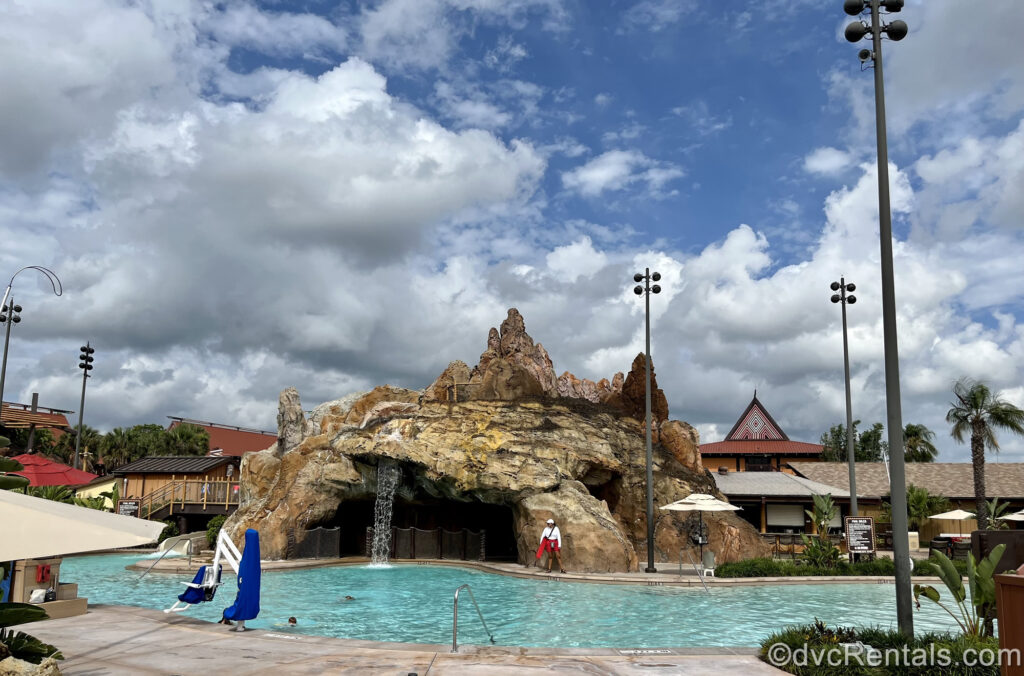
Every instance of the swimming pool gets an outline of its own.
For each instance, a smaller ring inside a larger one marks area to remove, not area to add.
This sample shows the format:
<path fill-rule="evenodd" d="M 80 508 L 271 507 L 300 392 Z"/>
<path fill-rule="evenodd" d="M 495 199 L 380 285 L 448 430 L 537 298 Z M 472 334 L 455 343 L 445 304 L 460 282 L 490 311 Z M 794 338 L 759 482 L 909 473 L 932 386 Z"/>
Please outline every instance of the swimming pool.
<path fill-rule="evenodd" d="M 531 647 L 594 647 L 639 648 L 702 646 L 755 646 L 772 631 L 787 624 L 806 623 L 817 617 L 831 624 L 896 626 L 894 585 L 885 584 L 798 585 L 712 588 L 709 594 L 700 589 L 578 583 L 516 578 L 461 568 L 400 563 L 387 569 L 353 566 L 266 572 L 262 578 L 261 616 L 246 626 L 315 635 L 368 640 L 444 644 L 451 642 L 453 593 L 458 586 L 469 583 L 498 644 Z M 61 581 L 79 583 L 79 593 L 93 603 L 132 605 L 156 609 L 170 607 L 188 577 L 153 573 L 138 581 L 138 573 L 123 569 L 139 556 L 98 555 L 66 558 L 61 569 Z M 460 594 L 459 644 L 488 644 L 487 637 L 468 598 Z M 213 602 L 192 608 L 185 614 L 214 622 L 235 597 L 235 576 L 224 573 L 225 584 Z M 952 619 L 931 603 L 914 613 L 917 632 L 955 629 Z M 288 616 L 298 617 L 298 627 L 286 627 Z"/>

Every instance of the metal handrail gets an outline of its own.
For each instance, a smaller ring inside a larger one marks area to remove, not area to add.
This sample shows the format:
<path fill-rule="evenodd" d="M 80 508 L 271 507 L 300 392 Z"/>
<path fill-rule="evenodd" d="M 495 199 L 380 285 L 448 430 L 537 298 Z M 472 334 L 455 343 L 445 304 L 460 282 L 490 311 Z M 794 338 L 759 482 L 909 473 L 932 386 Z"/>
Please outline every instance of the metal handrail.
<path fill-rule="evenodd" d="M 488 634 L 492 644 L 495 644 L 495 639 L 486 624 L 481 611 L 469 584 L 463 584 L 455 590 L 453 606 L 453 630 L 452 653 L 456 653 L 458 648 L 457 644 L 458 610 L 459 594 L 462 589 L 466 589 L 469 593 L 471 599 L 485 630 Z"/>
<path fill-rule="evenodd" d="M 704 588 L 705 592 L 710 593 L 705 583 L 703 573 L 701 569 L 694 563 L 692 558 L 687 550 L 687 558 L 688 558 Z M 680 552 L 680 575 L 682 575 L 682 555 L 684 550 L 681 547 Z"/>

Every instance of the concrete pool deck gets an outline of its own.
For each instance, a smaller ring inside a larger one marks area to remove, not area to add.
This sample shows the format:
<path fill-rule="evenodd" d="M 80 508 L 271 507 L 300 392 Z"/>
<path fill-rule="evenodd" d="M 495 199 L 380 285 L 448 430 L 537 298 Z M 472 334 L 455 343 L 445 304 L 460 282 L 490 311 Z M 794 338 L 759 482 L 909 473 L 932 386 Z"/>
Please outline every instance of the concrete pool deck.
<path fill-rule="evenodd" d="M 385 643 L 311 636 L 282 629 L 278 631 L 255 629 L 238 634 L 229 627 L 153 610 L 126 606 L 92 605 L 86 615 L 34 623 L 18 628 L 60 648 L 66 659 L 59 664 L 66 676 L 129 675 L 292 674 L 381 674 L 442 676 L 456 674 L 509 676 L 527 673 L 567 672 L 602 675 L 694 675 L 715 674 L 753 676 L 784 673 L 757 659 L 755 649 L 729 648 L 647 650 L 635 652 L 611 649 L 553 649 L 460 645 L 458 654 L 450 653 L 450 645 Z"/>

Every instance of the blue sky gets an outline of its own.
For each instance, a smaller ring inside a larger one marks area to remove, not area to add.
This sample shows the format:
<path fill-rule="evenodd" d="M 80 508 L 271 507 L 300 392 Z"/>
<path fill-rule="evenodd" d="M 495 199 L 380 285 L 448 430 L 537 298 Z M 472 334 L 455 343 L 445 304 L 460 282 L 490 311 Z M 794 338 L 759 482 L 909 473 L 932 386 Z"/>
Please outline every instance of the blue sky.
<path fill-rule="evenodd" d="M 855 417 L 884 421 L 872 78 L 841 33 L 849 19 L 838 0 L 698 3 L 694 0 L 379 0 L 363 2 L 151 2 L 19 0 L 0 6 L 0 148 L 0 271 L 37 263 L 57 270 L 68 291 L 57 299 L 26 273 L 14 285 L 25 321 L 14 330 L 5 398 L 75 410 L 78 400 L 77 347 L 89 339 L 98 350 L 86 421 L 100 429 L 183 416 L 262 428 L 274 427 L 277 392 L 294 384 L 308 407 L 383 383 L 422 389 L 454 358 L 475 364 L 490 328 L 516 306 L 561 371 L 596 380 L 626 369 L 643 345 L 642 305 L 631 292 L 633 273 L 647 265 L 663 273 L 665 292 L 652 303 L 654 363 L 674 417 L 693 423 L 708 442 L 722 438 L 755 390 L 792 438 L 811 441 L 844 416 L 840 319 L 827 285 L 842 274 L 860 287 L 850 316 Z M 965 459 L 943 420 L 956 378 L 974 376 L 1023 406 L 1024 331 L 1020 327 L 1024 207 L 1024 56 L 1016 41 L 1024 6 L 1012 0 L 979 4 L 965 21 L 960 2 L 910 0 L 900 17 L 911 26 L 906 41 L 885 45 L 904 419 L 935 429 L 942 460 Z M 999 459 L 1024 461 L 1024 441 L 1007 437 Z"/>

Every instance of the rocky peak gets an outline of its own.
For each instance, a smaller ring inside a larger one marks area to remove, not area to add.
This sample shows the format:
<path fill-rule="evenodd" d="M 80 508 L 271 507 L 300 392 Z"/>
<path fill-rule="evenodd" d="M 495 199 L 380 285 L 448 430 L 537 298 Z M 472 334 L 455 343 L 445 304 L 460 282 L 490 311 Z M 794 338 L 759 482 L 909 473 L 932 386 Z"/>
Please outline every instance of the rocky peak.
<path fill-rule="evenodd" d="M 646 366 L 644 353 L 639 353 L 632 363 L 631 369 L 623 384 L 621 397 L 624 409 L 628 414 L 640 421 L 646 420 Z M 656 425 L 668 419 L 669 414 L 667 400 L 663 391 L 657 385 L 655 369 L 652 358 L 651 369 L 651 401 L 652 419 Z"/>
<path fill-rule="evenodd" d="M 470 376 L 471 387 L 467 395 L 472 399 L 499 400 L 512 400 L 530 396 L 558 396 L 557 382 L 550 357 L 541 344 L 535 343 L 526 331 L 524 318 L 516 308 L 509 308 L 507 317 L 502 323 L 499 329 L 491 328 L 488 335 L 487 348 L 481 355 L 479 363 L 473 370 Z"/>

